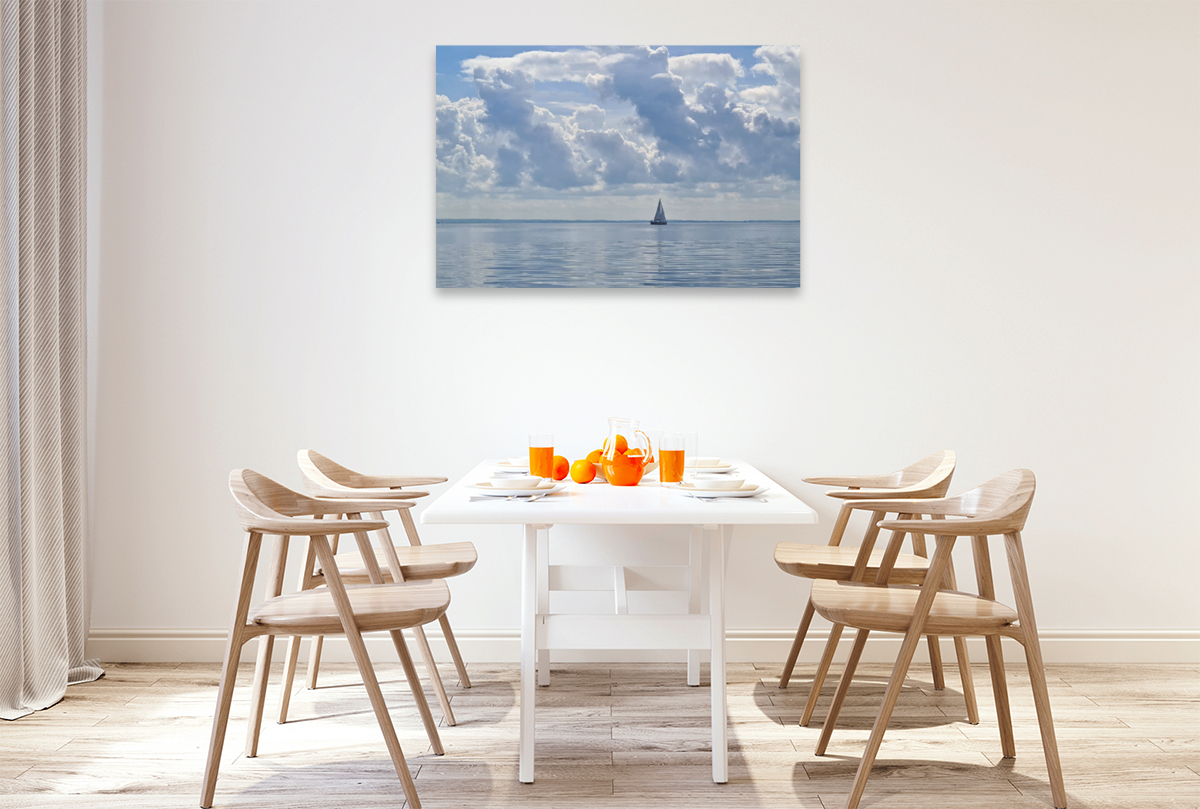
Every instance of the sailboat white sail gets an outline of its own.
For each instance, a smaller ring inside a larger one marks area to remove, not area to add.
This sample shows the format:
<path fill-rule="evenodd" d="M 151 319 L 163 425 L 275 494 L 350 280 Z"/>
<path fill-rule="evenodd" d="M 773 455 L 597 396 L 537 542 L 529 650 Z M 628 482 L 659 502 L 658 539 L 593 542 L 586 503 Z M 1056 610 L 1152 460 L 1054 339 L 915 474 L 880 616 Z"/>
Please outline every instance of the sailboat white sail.
<path fill-rule="evenodd" d="M 655 225 L 666 225 L 667 223 L 661 199 L 658 202 L 657 209 L 653 219 L 651 220 L 650 224 Z"/>

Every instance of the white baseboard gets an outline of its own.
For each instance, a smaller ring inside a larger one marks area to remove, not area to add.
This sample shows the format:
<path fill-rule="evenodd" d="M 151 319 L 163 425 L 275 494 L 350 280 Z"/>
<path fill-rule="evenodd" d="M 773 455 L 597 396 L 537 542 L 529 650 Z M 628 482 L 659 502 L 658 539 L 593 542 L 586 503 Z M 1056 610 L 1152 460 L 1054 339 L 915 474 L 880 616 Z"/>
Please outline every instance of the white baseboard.
<path fill-rule="evenodd" d="M 1167 663 L 1200 664 L 1200 630 L 1043 630 L 1040 638 L 1046 663 L 1121 663 L 1144 664 Z M 93 628 L 89 636 L 87 657 L 109 662 L 220 662 L 224 654 L 226 630 L 213 629 L 135 628 Z M 774 629 L 737 629 L 727 632 L 727 660 L 739 663 L 782 663 L 790 648 L 793 631 Z M 455 637 L 467 663 L 519 663 L 520 641 L 518 630 L 455 629 Z M 552 652 L 552 660 L 567 662 L 672 662 L 685 660 L 684 652 L 608 651 Z M 893 663 L 901 636 L 876 634 L 864 651 L 863 662 Z M 828 631 L 811 631 L 800 654 L 800 664 L 816 664 L 824 647 Z M 390 639 L 384 634 L 367 635 L 367 645 L 373 660 L 390 661 L 395 655 Z M 348 646 L 342 638 L 328 638 L 324 660 L 352 662 Z M 439 629 L 430 626 L 426 633 L 439 661 L 450 660 Z M 1023 662 L 1023 651 L 1019 643 L 1005 641 L 1004 651 L 1007 662 Z M 969 647 L 974 663 L 987 661 L 982 639 L 970 639 Z M 853 633 L 846 632 L 838 647 L 841 658 L 847 655 Z M 257 644 L 249 643 L 243 651 L 243 661 L 252 661 Z M 953 649 L 947 638 L 943 640 L 943 656 L 952 661 Z M 308 643 L 304 643 L 302 655 L 306 659 Z"/>

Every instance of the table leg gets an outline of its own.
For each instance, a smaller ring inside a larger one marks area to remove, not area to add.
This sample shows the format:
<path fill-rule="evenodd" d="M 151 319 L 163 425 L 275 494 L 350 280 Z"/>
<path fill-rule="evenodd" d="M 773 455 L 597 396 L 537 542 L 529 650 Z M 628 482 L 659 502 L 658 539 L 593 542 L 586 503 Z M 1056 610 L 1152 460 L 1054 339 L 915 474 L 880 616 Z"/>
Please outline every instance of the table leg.
<path fill-rule="evenodd" d="M 711 626 L 711 648 L 710 681 L 712 708 L 712 728 L 713 780 L 717 783 L 726 783 L 728 779 L 727 701 L 725 661 L 725 581 L 726 551 L 732 531 L 732 526 L 711 526 L 709 547 L 710 589 L 709 609 Z"/>
<path fill-rule="evenodd" d="M 525 524 L 522 566 L 520 714 L 519 749 L 519 782 L 531 784 L 534 780 L 535 702 L 537 630 L 537 557 L 539 526 Z"/>
<path fill-rule="evenodd" d="M 538 529 L 537 548 L 537 614 L 539 618 L 549 614 L 549 559 L 548 530 L 543 526 Z M 537 653 L 538 686 L 550 686 L 550 653 L 549 649 L 538 648 Z"/>
<path fill-rule="evenodd" d="M 701 613 L 702 587 L 703 531 L 702 526 L 692 526 L 690 530 L 689 547 L 689 614 L 697 615 Z M 687 650 L 687 682 L 689 686 L 698 686 L 700 682 L 700 672 L 701 650 Z"/>

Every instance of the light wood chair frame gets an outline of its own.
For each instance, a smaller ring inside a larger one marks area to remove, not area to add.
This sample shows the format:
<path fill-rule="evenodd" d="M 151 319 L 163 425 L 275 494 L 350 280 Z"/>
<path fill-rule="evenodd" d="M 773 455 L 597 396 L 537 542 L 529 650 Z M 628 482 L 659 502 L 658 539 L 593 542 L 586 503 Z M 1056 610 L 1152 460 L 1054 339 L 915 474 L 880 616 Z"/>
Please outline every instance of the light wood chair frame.
<path fill-rule="evenodd" d="M 817 485 L 846 487 L 825 494 L 843 501 L 827 546 L 813 546 L 796 543 L 778 543 L 775 552 L 775 559 L 780 568 L 792 575 L 806 575 L 794 572 L 795 563 L 791 559 L 804 557 L 808 548 L 839 547 L 854 510 L 864 509 L 873 511 L 850 573 L 831 571 L 820 577 L 854 581 L 862 581 L 877 574 L 878 568 L 870 556 L 879 531 L 878 523 L 887 515 L 862 505 L 863 501 L 886 497 L 892 500 L 943 497 L 948 490 L 956 465 L 956 454 L 951 450 L 943 450 L 931 454 L 904 468 L 884 475 L 805 477 L 805 482 Z M 801 726 L 809 726 L 834 657 L 844 628 L 834 623 L 812 682 L 800 722 Z M 979 714 L 965 638 L 954 638 L 954 644 L 969 724 L 979 724 Z M 779 688 L 787 688 L 814 614 L 811 596 L 807 601 L 797 632 L 780 677 Z M 928 636 L 928 647 L 935 689 L 944 691 L 945 685 L 939 637 Z M 928 558 L 924 535 L 914 534 L 911 540 L 916 557 Z M 952 563 L 946 574 L 945 586 L 951 589 L 955 587 L 955 575 Z"/>
<path fill-rule="evenodd" d="M 813 599 L 818 615 L 857 628 L 856 638 L 815 752 L 824 756 L 855 670 L 872 627 L 879 631 L 903 632 L 904 638 L 845 809 L 857 809 L 916 649 L 933 616 L 936 626 L 969 636 L 984 636 L 997 714 L 1003 757 L 1014 758 L 1016 751 L 1000 638 L 1014 638 L 1024 649 L 1055 808 L 1065 809 L 1067 803 L 1021 534 L 1024 527 L 1036 486 L 1033 472 L 1019 468 L 956 497 L 922 500 L 881 500 L 860 504 L 873 510 L 932 516 L 938 523 L 917 519 L 884 520 L 878 527 L 893 531 L 874 584 L 824 581 L 814 588 Z M 930 531 L 935 534 L 936 548 L 922 586 L 887 583 L 905 534 Z M 959 537 L 971 537 L 979 596 L 939 589 L 949 568 L 954 544 Z M 996 602 L 988 542 L 990 536 L 1003 536 L 1016 607 L 1015 611 Z M 885 602 L 899 595 L 912 602 L 911 612 L 901 611 Z M 837 596 L 850 596 L 858 602 L 853 603 Z"/>
<path fill-rule="evenodd" d="M 446 482 L 447 478 L 439 476 L 389 476 L 367 475 L 348 469 L 314 450 L 302 449 L 297 454 L 305 488 L 310 496 L 324 498 L 374 498 L 396 502 L 389 510 L 397 511 L 410 547 L 423 547 L 410 511 L 412 498 L 428 496 L 428 492 L 412 490 L 404 487 L 434 485 Z M 451 703 L 423 627 L 413 627 L 413 634 L 447 725 L 456 726 L 456 720 Z M 405 566 L 399 555 L 408 549 L 393 543 L 387 525 L 377 533 L 387 566 L 382 572 L 384 581 L 406 581 Z M 285 661 L 284 687 L 281 693 L 278 722 L 286 723 L 302 638 L 292 636 L 289 640 Z M 438 620 L 462 687 L 471 688 L 471 681 L 448 618 L 444 613 Z M 316 688 L 324 638 L 316 634 L 311 640 L 306 684 L 309 689 Z M 299 589 L 306 590 L 324 585 L 323 570 L 317 571 L 314 557 L 310 551 L 301 574 Z M 468 547 L 456 555 L 455 575 L 461 575 L 473 567 L 477 558 L 471 543 L 454 543 Z M 383 511 L 370 513 L 371 519 L 384 520 Z M 337 543 L 335 538 L 333 548 L 336 560 Z"/>
<path fill-rule="evenodd" d="M 261 638 L 252 689 L 245 755 L 256 757 L 274 636 L 331 632 L 330 615 L 315 613 L 303 594 L 281 594 L 290 537 L 308 536 L 311 552 L 329 572 L 326 582 L 341 630 L 345 634 L 408 803 L 419 808 L 420 802 L 364 642 L 354 601 L 387 606 L 382 622 L 376 614 L 368 616 L 367 631 L 388 630 L 401 660 L 435 753 L 443 754 L 433 718 L 400 629 L 435 620 L 448 607 L 450 596 L 444 582 L 436 581 L 397 591 L 396 586 L 355 588 L 352 597 L 337 571 L 329 536 L 353 534 L 368 567 L 380 572 L 367 533 L 387 526 L 385 521 L 356 519 L 322 519 L 327 516 L 345 516 L 391 506 L 391 501 L 309 498 L 249 469 L 231 471 L 229 483 L 240 522 L 248 537 L 238 598 L 227 642 L 201 792 L 200 807 L 212 807 L 242 646 L 255 638 Z M 276 539 L 269 551 L 267 600 L 253 609 L 256 617 L 272 607 L 288 615 L 288 623 L 257 623 L 250 610 L 263 538 Z"/>

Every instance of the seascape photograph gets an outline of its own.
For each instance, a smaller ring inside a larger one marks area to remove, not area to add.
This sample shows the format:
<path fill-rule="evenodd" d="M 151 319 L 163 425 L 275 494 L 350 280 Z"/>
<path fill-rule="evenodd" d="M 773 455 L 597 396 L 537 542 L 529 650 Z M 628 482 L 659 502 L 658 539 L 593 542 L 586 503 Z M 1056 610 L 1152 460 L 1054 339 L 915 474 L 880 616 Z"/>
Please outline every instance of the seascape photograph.
<path fill-rule="evenodd" d="M 798 48 L 779 46 L 498 47 L 438 46 L 436 89 L 436 273 L 437 287 L 743 287 L 792 288 L 800 286 L 800 56 Z"/>

